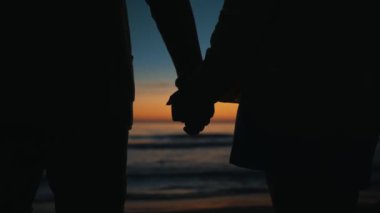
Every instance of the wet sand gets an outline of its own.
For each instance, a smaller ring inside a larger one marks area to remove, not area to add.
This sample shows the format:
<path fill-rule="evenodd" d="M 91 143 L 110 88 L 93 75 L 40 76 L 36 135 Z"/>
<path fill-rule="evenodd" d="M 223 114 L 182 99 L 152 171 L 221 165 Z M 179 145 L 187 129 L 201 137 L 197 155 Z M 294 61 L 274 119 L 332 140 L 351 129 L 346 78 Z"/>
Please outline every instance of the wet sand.
<path fill-rule="evenodd" d="M 269 195 L 265 192 L 260 194 L 246 194 L 242 195 L 220 196 L 201 198 L 178 199 L 168 200 L 132 200 L 126 202 L 126 213 L 238 213 L 246 213 L 250 212 L 259 213 L 274 213 Z M 380 186 L 376 186 L 362 192 L 361 194 L 358 213 L 376 213 L 380 212 Z M 54 213 L 54 204 L 51 202 L 47 202 L 43 203 L 35 203 L 34 213 Z"/>

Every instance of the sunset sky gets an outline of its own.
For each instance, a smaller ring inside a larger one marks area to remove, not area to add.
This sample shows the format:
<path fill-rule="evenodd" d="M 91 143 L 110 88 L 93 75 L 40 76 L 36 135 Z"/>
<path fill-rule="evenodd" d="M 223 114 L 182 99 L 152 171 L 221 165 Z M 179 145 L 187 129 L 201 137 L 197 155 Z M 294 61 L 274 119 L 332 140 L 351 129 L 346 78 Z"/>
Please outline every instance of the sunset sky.
<path fill-rule="evenodd" d="M 176 77 L 175 71 L 168 53 L 153 20 L 150 15 L 149 7 L 144 0 L 128 0 L 128 7 L 129 19 L 131 30 L 132 47 L 134 58 L 134 69 L 136 84 L 136 98 L 134 108 L 135 121 L 145 121 L 158 120 L 163 121 L 170 120 L 170 107 L 166 105 L 167 99 L 176 89 L 174 85 L 174 81 Z M 222 6 L 222 0 L 191 0 L 192 5 L 197 27 L 202 53 L 204 56 L 205 51 L 209 46 L 210 37 L 215 25 Z M 213 121 L 233 121 L 235 117 L 236 113 L 237 104 L 218 104 L 216 106 L 216 112 Z"/>

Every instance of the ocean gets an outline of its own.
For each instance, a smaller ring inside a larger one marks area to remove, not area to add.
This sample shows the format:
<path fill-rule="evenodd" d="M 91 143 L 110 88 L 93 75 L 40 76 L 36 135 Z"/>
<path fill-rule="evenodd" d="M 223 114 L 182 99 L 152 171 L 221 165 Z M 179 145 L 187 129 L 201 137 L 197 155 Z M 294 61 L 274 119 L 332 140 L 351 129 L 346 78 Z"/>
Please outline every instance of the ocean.
<path fill-rule="evenodd" d="M 192 137 L 186 136 L 182 130 L 182 124 L 172 123 L 138 123 L 135 125 L 136 131 L 131 132 L 128 154 L 128 199 L 169 199 L 210 196 L 215 195 L 224 195 L 257 191 L 266 191 L 265 179 L 263 178 L 262 174 L 245 169 L 239 168 L 229 164 L 229 156 L 232 143 L 232 136 L 234 127 L 233 123 L 213 123 L 205 129 L 204 133 L 196 137 Z"/>
<path fill-rule="evenodd" d="M 130 134 L 128 149 L 127 174 L 128 186 L 127 199 L 132 200 L 160 200 L 190 198 L 196 198 L 229 195 L 234 195 L 258 193 L 267 193 L 267 188 L 263 174 L 234 166 L 229 163 L 229 156 L 232 143 L 232 137 L 234 129 L 234 123 L 212 123 L 206 128 L 202 134 L 196 137 L 189 137 L 182 131 L 183 125 L 179 123 L 165 122 L 136 122 Z M 36 201 L 41 202 L 53 201 L 53 197 L 45 179 L 43 179 L 37 194 Z M 374 184 L 380 185 L 380 146 L 378 146 L 375 161 L 372 180 Z"/>
<path fill-rule="evenodd" d="M 229 122 L 213 123 L 206 127 L 203 133 L 196 137 L 187 136 L 182 130 L 183 125 L 179 123 L 167 122 L 136 122 L 130 132 L 128 148 L 127 173 L 128 186 L 127 199 L 133 200 L 170 199 L 201 197 L 217 195 L 239 194 L 243 193 L 262 192 L 266 191 L 265 179 L 262 174 L 245 169 L 239 168 L 229 164 L 229 156 L 232 143 L 232 136 L 234 129 L 234 124 Z M 37 202 L 53 201 L 53 197 L 45 178 L 42 179 L 36 198 Z"/>

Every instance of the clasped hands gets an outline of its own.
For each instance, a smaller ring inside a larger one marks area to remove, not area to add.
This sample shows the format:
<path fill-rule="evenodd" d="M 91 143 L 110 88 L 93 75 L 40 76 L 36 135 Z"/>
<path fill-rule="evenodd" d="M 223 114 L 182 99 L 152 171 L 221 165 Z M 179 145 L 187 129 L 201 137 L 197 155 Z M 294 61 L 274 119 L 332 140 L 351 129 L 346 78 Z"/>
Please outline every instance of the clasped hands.
<path fill-rule="evenodd" d="M 167 104 L 167 105 L 171 105 L 172 116 L 172 120 L 182 122 L 185 124 L 184 130 L 188 135 L 193 136 L 197 135 L 209 124 L 211 119 L 214 114 L 214 103 L 210 100 L 201 97 L 203 95 L 198 93 L 193 90 L 185 89 L 179 89 L 171 95 Z"/>

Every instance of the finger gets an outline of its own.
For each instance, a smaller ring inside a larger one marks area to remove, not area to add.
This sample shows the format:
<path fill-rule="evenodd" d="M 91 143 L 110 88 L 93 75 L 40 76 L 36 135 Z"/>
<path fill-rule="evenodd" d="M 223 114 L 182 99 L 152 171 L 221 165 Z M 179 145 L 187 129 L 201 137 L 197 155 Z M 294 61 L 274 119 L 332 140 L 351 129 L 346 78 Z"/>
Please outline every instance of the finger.
<path fill-rule="evenodd" d="M 199 133 L 203 130 L 203 126 L 202 128 L 198 127 L 185 126 L 183 129 L 187 134 L 191 136 L 195 136 L 199 135 Z"/>
<path fill-rule="evenodd" d="M 170 96 L 166 104 L 167 105 L 172 105 L 173 101 L 173 96 L 174 95 Z"/>
<path fill-rule="evenodd" d="M 179 121 L 183 122 L 187 119 L 185 119 L 185 115 L 183 111 L 184 110 L 179 109 L 175 106 L 173 104 L 171 108 L 172 120 L 175 121 Z"/>
<path fill-rule="evenodd" d="M 202 131 L 204 130 L 205 125 L 202 124 L 204 123 L 192 122 L 185 122 L 185 124 L 184 131 L 189 135 L 193 135 L 191 136 L 197 135 Z"/>

